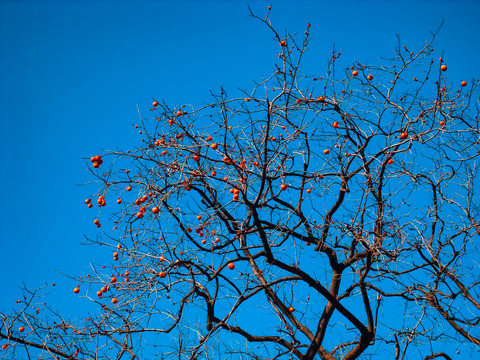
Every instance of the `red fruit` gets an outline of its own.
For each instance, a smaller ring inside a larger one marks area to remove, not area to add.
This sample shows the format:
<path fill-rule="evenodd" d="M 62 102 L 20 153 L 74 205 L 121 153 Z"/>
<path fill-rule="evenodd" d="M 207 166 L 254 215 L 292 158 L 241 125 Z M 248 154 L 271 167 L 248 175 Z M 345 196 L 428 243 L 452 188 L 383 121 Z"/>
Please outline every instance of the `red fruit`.
<path fill-rule="evenodd" d="M 8 348 L 8 344 L 4 344 L 3 346 L 2 344 L 2 349 L 5 350 Z"/>
<path fill-rule="evenodd" d="M 441 68 L 439 68 L 443 71 L 446 71 L 447 70 L 447 66 L 445 65 L 441 65 Z"/>
<path fill-rule="evenodd" d="M 235 269 L 235 265 L 232 263 L 231 262 L 228 266 L 229 269 L 231 270 Z"/>
<path fill-rule="evenodd" d="M 78 287 L 77 287 L 73 289 L 73 292 L 77 294 L 78 292 L 79 294 L 79 290 L 80 291 Z"/>
<path fill-rule="evenodd" d="M 212 176 L 216 176 L 217 174 L 217 173 L 214 169 L 211 173 Z"/>
<path fill-rule="evenodd" d="M 166 277 L 166 273 L 167 272 L 163 271 L 159 274 L 160 278 L 165 278 Z"/>
<path fill-rule="evenodd" d="M 122 201 L 119 197 L 117 200 L 117 204 L 121 204 L 122 202 Z"/>
<path fill-rule="evenodd" d="M 110 281 L 112 283 L 116 283 L 117 282 L 117 278 L 116 277 L 112 277 Z"/>
<path fill-rule="evenodd" d="M 394 160 L 393 159 L 389 159 L 388 161 L 388 165 L 389 163 L 390 165 L 394 163 Z"/>
<path fill-rule="evenodd" d="M 22 325 L 20 328 L 19 326 L 19 331 L 22 332 L 24 332 L 25 329 Z"/>
<path fill-rule="evenodd" d="M 294 308 L 290 306 L 288 310 L 292 313 L 296 310 Z"/>
<path fill-rule="evenodd" d="M 133 187 L 130 186 L 126 187 L 127 192 L 128 191 L 131 191 L 133 189 L 131 188 Z"/>
<path fill-rule="evenodd" d="M 306 190 L 307 193 L 311 193 L 312 190 L 310 188 Z"/>
<path fill-rule="evenodd" d="M 462 88 L 463 87 L 467 85 L 467 82 L 466 81 L 462 81 L 461 84 Z"/>
<path fill-rule="evenodd" d="M 91 199 L 89 198 L 85 200 L 85 204 L 90 204 L 91 203 Z"/>
<path fill-rule="evenodd" d="M 94 222 L 94 224 L 97 224 L 95 225 L 99 224 L 99 220 L 97 219 L 95 219 Z"/>
<path fill-rule="evenodd" d="M 101 291 L 97 291 L 97 293 L 96 293 L 99 298 L 101 298 L 103 294 L 104 293 L 100 290 Z"/>
<path fill-rule="evenodd" d="M 282 184 L 280 187 L 280 188 L 282 191 L 287 189 L 288 187 L 288 185 L 286 184 Z"/>
<path fill-rule="evenodd" d="M 322 152 L 324 152 L 324 154 L 328 155 L 330 151 L 328 150 L 330 149 L 326 149 Z"/>
<path fill-rule="evenodd" d="M 114 304 L 118 303 L 118 299 L 114 297 L 114 298 L 110 301 Z"/>
<path fill-rule="evenodd" d="M 156 101 L 154 101 L 152 104 L 153 107 L 156 107 L 160 104 Z"/>
<path fill-rule="evenodd" d="M 403 132 L 400 134 L 400 138 L 403 140 L 407 138 L 408 138 L 408 132 Z"/>
<path fill-rule="evenodd" d="M 279 42 L 281 43 L 280 44 L 282 47 L 287 46 L 286 42 L 283 40 Z"/>
<path fill-rule="evenodd" d="M 369 79 L 367 80 L 373 80 L 373 75 L 369 74 L 367 78 Z"/>
<path fill-rule="evenodd" d="M 332 127 L 335 128 L 339 128 L 339 122 L 338 121 L 334 121 L 332 124 Z"/>
<path fill-rule="evenodd" d="M 192 159 L 195 161 L 199 161 L 200 157 L 198 155 L 194 155 Z"/>
<path fill-rule="evenodd" d="M 213 143 L 212 145 L 211 143 L 211 148 L 215 150 L 218 148 L 218 143 Z"/>
<path fill-rule="evenodd" d="M 155 206 L 155 207 L 152 208 L 152 212 L 155 214 L 157 214 L 161 211 L 160 210 L 159 208 Z"/>
<path fill-rule="evenodd" d="M 352 72 L 352 76 L 358 76 L 358 72 L 359 71 L 355 70 Z"/>
<path fill-rule="evenodd" d="M 299 104 L 303 101 L 300 99 L 296 99 L 296 103 Z"/>
<path fill-rule="evenodd" d="M 143 218 L 143 212 L 139 211 L 141 212 L 137 212 L 136 215 L 136 216 L 138 219 Z"/>

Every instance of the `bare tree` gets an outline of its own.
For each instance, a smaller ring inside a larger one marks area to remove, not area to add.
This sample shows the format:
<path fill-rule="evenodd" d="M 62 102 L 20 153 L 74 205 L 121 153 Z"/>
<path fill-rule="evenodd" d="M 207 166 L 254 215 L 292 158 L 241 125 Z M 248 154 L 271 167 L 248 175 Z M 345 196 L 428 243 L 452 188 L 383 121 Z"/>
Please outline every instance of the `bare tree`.
<path fill-rule="evenodd" d="M 253 15 L 267 26 L 280 47 L 274 73 L 240 96 L 229 97 L 225 88 L 213 96 L 213 102 L 197 109 L 187 106 L 173 107 L 154 101 L 150 118 L 141 117 L 136 129 L 144 137 L 138 148 L 127 151 L 114 150 L 91 158 L 91 172 L 98 182 L 98 191 L 86 200 L 88 207 L 97 201 L 100 212 L 95 224 L 112 221 L 115 228 L 90 242 L 112 247 L 113 261 L 98 268 L 95 274 L 77 279 L 76 291 L 98 305 L 99 311 L 83 321 L 71 321 L 48 308 L 38 312 L 42 289 L 26 293 L 21 310 L 1 316 L 0 337 L 6 340 L 1 358 L 110 359 L 364 359 L 453 358 L 445 344 L 467 344 L 473 353 L 478 353 L 480 311 L 478 249 L 480 226 L 478 187 L 479 136 L 478 103 L 473 100 L 478 82 L 448 81 L 444 60 L 432 60 L 432 38 L 419 51 L 411 51 L 399 41 L 393 58 L 378 66 L 356 63 L 346 69 L 337 69 L 340 53 L 333 51 L 324 76 L 303 76 L 300 65 L 309 41 L 309 24 L 303 36 L 280 36 L 268 19 Z M 109 219 L 102 209 L 108 204 L 113 209 Z"/>

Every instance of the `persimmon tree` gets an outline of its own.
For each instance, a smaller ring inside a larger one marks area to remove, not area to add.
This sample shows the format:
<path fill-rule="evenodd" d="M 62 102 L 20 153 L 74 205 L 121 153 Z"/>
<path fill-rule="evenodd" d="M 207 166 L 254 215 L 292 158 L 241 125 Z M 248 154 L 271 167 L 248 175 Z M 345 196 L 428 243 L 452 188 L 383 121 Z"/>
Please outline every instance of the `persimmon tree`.
<path fill-rule="evenodd" d="M 70 320 L 47 307 L 38 313 L 41 289 L 26 293 L 19 311 L 2 315 L 0 334 L 4 346 L 1 358 L 112 359 L 361 359 L 452 358 L 452 349 L 460 343 L 477 354 L 480 343 L 479 267 L 477 262 L 480 221 L 478 190 L 479 137 L 478 104 L 474 98 L 477 82 L 449 78 L 445 61 L 433 58 L 432 39 L 416 52 L 399 43 L 392 58 L 377 66 L 355 62 L 347 68 L 339 66 L 340 53 L 332 52 L 326 71 L 313 77 L 304 75 L 301 63 L 309 41 L 309 25 L 302 36 L 281 36 L 267 18 L 261 19 L 278 44 L 278 60 L 272 75 L 238 96 L 229 97 L 226 88 L 213 95 L 213 101 L 203 107 L 171 106 L 156 100 L 135 126 L 143 138 L 137 149 L 113 150 L 91 158 L 90 170 L 98 186 L 85 202 L 96 214 L 94 218 L 99 234 L 89 242 L 111 247 L 112 261 L 94 267 L 95 273 L 76 279 L 74 293 L 97 305 L 98 311 L 82 321 Z M 106 224 L 114 229 L 103 232 Z"/>

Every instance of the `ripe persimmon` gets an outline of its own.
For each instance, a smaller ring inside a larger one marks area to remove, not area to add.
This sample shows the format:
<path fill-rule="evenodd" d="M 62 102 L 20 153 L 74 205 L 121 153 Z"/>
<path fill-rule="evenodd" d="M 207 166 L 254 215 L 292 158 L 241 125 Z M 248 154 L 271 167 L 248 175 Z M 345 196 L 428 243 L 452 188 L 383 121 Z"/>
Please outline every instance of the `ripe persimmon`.
<path fill-rule="evenodd" d="M 373 75 L 369 74 L 367 78 L 369 79 L 367 80 L 373 80 Z"/>
<path fill-rule="evenodd" d="M 231 270 L 235 269 L 235 265 L 233 263 L 229 263 L 228 268 Z"/>
<path fill-rule="evenodd" d="M 282 191 L 288 189 L 288 185 L 286 184 L 281 184 L 280 188 Z"/>
<path fill-rule="evenodd" d="M 217 173 L 214 169 L 211 173 L 212 176 L 216 176 L 217 174 Z"/>
<path fill-rule="evenodd" d="M 117 204 L 121 204 L 122 202 L 122 201 L 119 197 L 117 200 Z"/>
<path fill-rule="evenodd" d="M 335 128 L 339 128 L 339 122 L 338 121 L 334 121 L 332 124 L 332 127 Z"/>
<path fill-rule="evenodd" d="M 128 191 L 131 191 L 133 189 L 131 188 L 133 187 L 130 186 L 126 187 L 127 192 Z"/>
<path fill-rule="evenodd" d="M 400 135 L 400 139 L 401 139 L 403 140 L 408 138 L 408 132 L 402 132 Z"/>
<path fill-rule="evenodd" d="M 389 163 L 390 165 L 394 163 L 394 160 L 393 159 L 389 159 L 388 161 L 388 165 Z"/>
<path fill-rule="evenodd" d="M 443 71 L 446 71 L 447 70 L 447 66 L 445 65 L 441 65 L 440 69 Z"/>
<path fill-rule="evenodd" d="M 78 287 L 77 287 L 73 289 L 73 292 L 77 294 L 78 292 L 79 294 L 79 290 L 80 291 Z"/>
<path fill-rule="evenodd" d="M 216 150 L 218 147 L 218 143 L 212 143 L 211 146 L 212 149 Z"/>
<path fill-rule="evenodd" d="M 111 302 L 114 304 L 118 303 L 118 299 L 114 297 L 115 298 L 112 298 Z"/>
<path fill-rule="evenodd" d="M 352 72 L 352 76 L 355 76 L 353 77 L 358 76 L 358 72 L 359 71 L 355 70 Z"/>
<path fill-rule="evenodd" d="M 19 331 L 22 332 L 24 332 L 25 329 L 22 325 L 20 328 L 19 326 Z"/>
<path fill-rule="evenodd" d="M 100 166 L 103 162 L 103 161 L 100 155 L 97 155 L 93 157 L 89 160 L 92 162 L 97 162 Z M 93 159 L 94 161 L 91 160 Z"/>
<path fill-rule="evenodd" d="M 462 81 L 461 84 L 462 87 L 464 87 L 468 84 L 467 83 L 466 81 Z"/>
<path fill-rule="evenodd" d="M 291 305 L 288 309 L 292 314 L 295 310 Z"/>
<path fill-rule="evenodd" d="M 156 101 L 154 101 L 152 104 L 153 107 L 156 107 L 160 104 Z"/>
<path fill-rule="evenodd" d="M 282 41 L 281 39 L 280 44 L 282 47 L 287 46 L 286 42 L 283 40 Z"/>
<path fill-rule="evenodd" d="M 152 212 L 155 214 L 158 214 L 160 211 L 160 209 L 156 206 L 152 208 Z"/>
<path fill-rule="evenodd" d="M 117 278 L 116 277 L 112 277 L 110 280 L 111 283 L 116 283 L 117 282 Z"/>

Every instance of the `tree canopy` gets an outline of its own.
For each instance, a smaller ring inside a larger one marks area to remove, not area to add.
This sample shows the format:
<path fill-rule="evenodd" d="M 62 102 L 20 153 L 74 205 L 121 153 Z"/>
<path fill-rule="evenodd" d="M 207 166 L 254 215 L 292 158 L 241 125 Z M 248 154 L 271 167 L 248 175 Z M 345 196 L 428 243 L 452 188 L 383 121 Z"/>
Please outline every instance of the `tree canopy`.
<path fill-rule="evenodd" d="M 354 62 L 347 68 L 337 66 L 342 53 L 332 51 L 326 71 L 307 76 L 301 64 L 310 40 L 309 23 L 301 35 L 280 35 L 267 18 L 254 16 L 269 30 L 278 46 L 278 60 L 271 76 L 258 81 L 249 91 L 224 89 L 212 93 L 212 101 L 202 107 L 172 106 L 155 98 L 150 109 L 139 109 L 140 118 L 134 129 L 143 137 L 136 149 L 114 149 L 90 158 L 89 166 L 98 188 L 86 199 L 86 206 L 99 210 L 94 222 L 100 233 L 90 243 L 111 247 L 113 261 L 95 266 L 95 272 L 77 279 L 74 292 L 98 305 L 98 312 L 81 321 L 73 321 L 51 309 L 38 313 L 36 299 L 41 290 L 26 293 L 19 311 L 1 316 L 0 336 L 3 340 L 2 358 L 31 357 L 65 359 L 315 359 L 412 358 L 452 358 L 443 349 L 445 343 L 467 343 L 477 352 L 480 340 L 477 324 L 480 320 L 478 254 L 480 219 L 478 195 L 479 125 L 477 92 L 478 81 L 448 78 L 448 63 L 432 56 L 434 35 L 420 50 L 413 51 L 399 41 L 392 58 L 375 65 Z M 106 224 L 114 228 L 103 232 Z"/>

